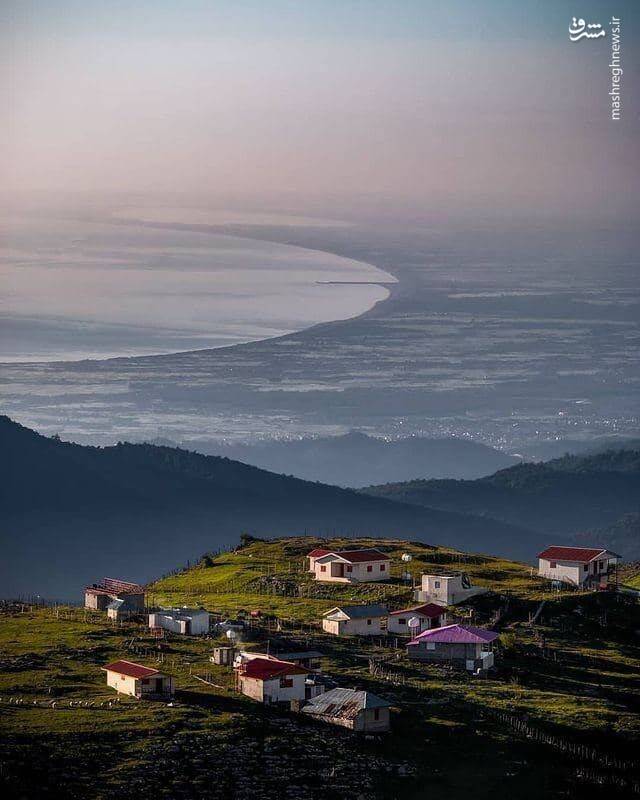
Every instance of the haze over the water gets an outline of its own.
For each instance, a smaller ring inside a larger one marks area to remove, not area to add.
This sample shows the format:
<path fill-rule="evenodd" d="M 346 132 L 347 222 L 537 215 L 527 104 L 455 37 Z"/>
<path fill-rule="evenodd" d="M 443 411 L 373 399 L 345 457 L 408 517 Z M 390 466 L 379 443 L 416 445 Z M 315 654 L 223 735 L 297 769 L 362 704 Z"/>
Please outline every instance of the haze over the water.
<path fill-rule="evenodd" d="M 531 442 L 571 436 L 637 435 L 638 428 L 640 119 L 638 97 L 640 5 L 624 0 L 544 0 L 524 3 L 511 0 L 181 0 L 5 0 L 0 9 L 0 78 L 8 124 L 0 126 L 0 184 L 11 213 L 81 225 L 102 224 L 117 211 L 130 217 L 111 229 L 118 248 L 135 229 L 147 244 L 180 240 L 181 270 L 205 237 L 215 232 L 329 253 L 370 264 L 399 278 L 390 298 L 363 317 L 227 350 L 95 365 L 3 365 L 2 403 L 9 414 L 39 430 L 102 443 L 157 435 L 194 439 L 206 425 L 208 436 L 242 438 L 365 430 L 380 435 L 466 435 L 523 453 Z M 130 261 L 144 307 L 179 333 L 177 347 L 155 347 L 154 321 L 125 333 L 144 337 L 142 353 L 205 346 L 202 327 L 207 276 L 168 274 L 166 247 L 139 272 L 139 253 Z M 37 335 L 43 314 L 27 309 L 36 296 L 94 314 L 125 312 L 133 297 L 78 300 L 72 261 L 83 244 L 57 253 L 69 279 L 65 287 L 27 255 L 21 286 L 23 327 L 14 333 L 25 350 Z M 622 18 L 622 119 L 611 120 L 611 15 Z M 306 326 L 310 307 L 288 290 L 266 308 L 285 312 L 266 326 L 273 332 Z M 574 15 L 606 28 L 606 37 L 571 43 L 568 30 Z M 341 301 L 383 288 L 313 285 Z M 227 291 L 226 320 L 256 326 L 255 304 L 239 315 Z M 253 299 L 278 288 L 267 272 Z M 319 319 L 350 317 L 374 301 L 363 304 Z M 84 278 L 99 280 L 91 259 L 84 259 Z M 99 352 L 114 352 L 103 329 Z M 56 291 L 43 292 L 45 275 Z M 242 226 L 247 211 L 256 224 Z"/>
<path fill-rule="evenodd" d="M 303 2 L 251 0 L 107 0 L 5 0 L 1 9 L 0 54 L 8 120 L 0 135 L 2 182 L 5 192 L 127 192 L 235 196 L 264 208 L 280 204 L 333 217 L 332 208 L 357 214 L 429 215 L 430 220 L 490 213 L 510 217 L 571 215 L 589 219 L 635 218 L 638 208 L 638 116 L 637 51 L 626 46 L 622 120 L 612 123 L 609 114 L 609 40 L 569 43 L 567 29 L 574 14 L 606 24 L 614 12 L 623 19 L 623 43 L 638 35 L 638 3 L 584 0 L 578 9 L 566 0 L 520 3 L 509 0 L 401 0 L 307 0 Z"/>
<path fill-rule="evenodd" d="M 286 334 L 322 322 L 347 318 L 362 313 L 389 294 L 381 284 L 395 279 L 371 265 L 319 251 L 238 237 L 112 224 L 109 216 L 102 222 L 29 213 L 0 220 L 0 282 L 4 288 L 0 307 L 0 362 L 70 360 L 158 354 L 225 346 Z M 169 218 L 201 220 L 204 212 L 168 208 Z M 132 209 L 132 214 L 155 219 L 163 210 Z M 251 225 L 251 215 L 229 215 Z M 118 213 L 127 218 L 126 208 Z"/>

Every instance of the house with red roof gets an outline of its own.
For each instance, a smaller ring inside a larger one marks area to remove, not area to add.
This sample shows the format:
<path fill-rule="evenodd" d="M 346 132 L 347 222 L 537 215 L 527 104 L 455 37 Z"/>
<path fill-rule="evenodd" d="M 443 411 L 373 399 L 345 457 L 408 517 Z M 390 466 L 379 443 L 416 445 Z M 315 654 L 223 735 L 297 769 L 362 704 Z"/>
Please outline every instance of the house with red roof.
<path fill-rule="evenodd" d="M 446 624 L 447 619 L 446 608 L 434 603 L 427 603 L 408 608 L 389 612 L 387 624 L 388 634 L 403 634 L 415 636 L 425 630 L 441 627 Z"/>
<path fill-rule="evenodd" d="M 309 571 L 313 573 L 316 580 L 326 582 L 356 583 L 361 582 L 384 581 L 390 579 L 391 560 L 388 555 L 375 548 L 333 551 L 318 548 L 308 553 L 309 563 Z"/>
<path fill-rule="evenodd" d="M 409 642 L 406 649 L 409 658 L 425 662 L 446 663 L 463 668 L 477 674 L 484 674 L 494 663 L 493 642 L 499 637 L 497 632 L 460 624 L 453 624 L 441 628 L 426 630 Z"/>
<path fill-rule="evenodd" d="M 305 700 L 306 678 L 310 670 L 297 664 L 280 660 L 276 658 L 265 655 L 240 661 L 236 668 L 236 683 L 238 691 L 253 699 L 266 704 L 289 702 L 293 700 L 301 701 Z"/>
<path fill-rule="evenodd" d="M 115 689 L 119 694 L 124 694 L 140 699 L 156 699 L 163 700 L 170 699 L 174 693 L 173 677 L 161 673 L 157 669 L 126 660 L 119 660 L 102 667 L 106 674 L 108 686 Z"/>
<path fill-rule="evenodd" d="M 548 579 L 570 584 L 577 587 L 595 586 L 607 583 L 611 575 L 615 575 L 621 556 L 607 549 L 599 548 L 564 546 L 551 546 L 538 554 L 539 563 L 538 568 L 538 576 Z"/>
<path fill-rule="evenodd" d="M 315 548 L 306 555 L 309 561 L 309 566 L 308 571 L 314 574 L 315 570 L 315 560 L 328 554 L 332 551 L 326 549 L 320 548 Z"/>

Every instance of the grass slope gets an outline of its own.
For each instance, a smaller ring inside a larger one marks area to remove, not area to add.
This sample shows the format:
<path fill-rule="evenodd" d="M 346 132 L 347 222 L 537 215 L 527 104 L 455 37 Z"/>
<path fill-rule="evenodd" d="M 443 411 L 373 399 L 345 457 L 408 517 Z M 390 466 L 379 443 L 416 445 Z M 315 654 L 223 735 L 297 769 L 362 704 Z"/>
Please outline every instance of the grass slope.
<path fill-rule="evenodd" d="M 254 796 L 267 799 L 287 796 L 314 800 L 326 797 L 327 780 L 331 780 L 332 796 L 346 800 L 363 792 L 369 797 L 417 800 L 435 791 L 456 799 L 510 793 L 517 798 L 564 797 L 576 786 L 583 797 L 625 797 L 629 791 L 628 773 L 596 764 L 597 780 L 586 776 L 578 758 L 520 737 L 495 714 L 504 712 L 542 732 L 632 759 L 640 741 L 640 653 L 632 633 L 640 624 L 639 608 L 607 594 L 550 595 L 525 565 L 396 539 L 375 542 L 397 559 L 402 552 L 412 553 L 411 569 L 465 569 L 476 583 L 491 585 L 496 591 L 473 602 L 474 621 L 484 625 L 501 609 L 502 648 L 497 672 L 485 681 L 441 667 L 411 664 L 389 643 L 368 643 L 326 635 L 313 624 L 322 610 L 345 600 L 385 599 L 394 606 L 407 603 L 407 590 L 400 582 L 354 587 L 312 584 L 302 569 L 302 555 L 321 541 L 303 537 L 266 542 L 258 541 L 157 581 L 149 590 L 156 602 L 205 603 L 210 610 L 226 614 L 257 607 L 278 614 L 280 625 L 265 620 L 249 633 L 248 648 L 317 648 L 326 654 L 322 666 L 342 685 L 368 689 L 393 701 L 393 734 L 379 741 L 366 741 L 337 728 L 315 725 L 296 715 L 271 713 L 234 692 L 231 670 L 209 664 L 212 639 L 170 637 L 165 643 L 163 668 L 175 675 L 180 692 L 174 706 L 124 700 L 111 708 L 100 665 L 121 656 L 156 664 L 155 642 L 144 628 L 131 623 L 116 628 L 103 617 L 74 609 L 5 609 L 0 615 L 0 730 L 5 744 L 0 757 L 0 777 L 8 797 L 126 798 L 239 798 L 250 784 Z M 403 679 L 392 683 L 368 673 L 368 658 L 373 654 L 384 659 Z M 535 627 L 526 622 L 543 597 L 547 601 Z M 202 684 L 195 676 L 208 675 L 216 686 Z M 346 544 L 339 539 L 327 542 L 331 548 Z M 552 657 L 542 658 L 541 640 Z M 9 704 L 8 698 L 22 698 L 23 704 Z M 126 650 L 131 641 L 140 652 Z M 364 538 L 356 546 L 372 544 Z M 55 699 L 59 707 L 45 707 Z"/>

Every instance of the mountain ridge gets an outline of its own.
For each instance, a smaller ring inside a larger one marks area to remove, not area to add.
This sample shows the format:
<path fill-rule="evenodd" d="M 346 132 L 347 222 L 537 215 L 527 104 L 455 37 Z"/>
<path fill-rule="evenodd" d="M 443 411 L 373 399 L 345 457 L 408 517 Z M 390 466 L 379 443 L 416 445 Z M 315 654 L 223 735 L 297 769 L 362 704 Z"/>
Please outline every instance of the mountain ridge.
<path fill-rule="evenodd" d="M 0 417 L 0 443 L 6 458 L 0 463 L 0 515 L 6 556 L 0 569 L 0 583 L 6 596 L 34 593 L 67 597 L 70 584 L 76 597 L 79 585 L 110 573 L 136 576 L 145 581 L 169 568 L 236 540 L 242 531 L 268 537 L 299 534 L 384 535 L 401 533 L 434 544 L 444 544 L 474 551 L 497 551 L 521 559 L 533 557 L 540 538 L 525 528 L 454 512 L 423 508 L 367 496 L 356 491 L 274 474 L 239 462 L 166 447 L 122 443 L 107 447 L 89 447 L 45 437 L 4 417 Z"/>
<path fill-rule="evenodd" d="M 370 495 L 445 510 L 452 509 L 478 516 L 490 517 L 537 531 L 551 539 L 580 537 L 585 531 L 606 530 L 625 515 L 638 512 L 640 504 L 640 450 L 609 450 L 600 453 L 581 456 L 568 455 L 542 464 L 525 463 L 499 471 L 493 475 L 470 481 L 440 480 L 420 480 L 362 488 L 363 492 Z"/>

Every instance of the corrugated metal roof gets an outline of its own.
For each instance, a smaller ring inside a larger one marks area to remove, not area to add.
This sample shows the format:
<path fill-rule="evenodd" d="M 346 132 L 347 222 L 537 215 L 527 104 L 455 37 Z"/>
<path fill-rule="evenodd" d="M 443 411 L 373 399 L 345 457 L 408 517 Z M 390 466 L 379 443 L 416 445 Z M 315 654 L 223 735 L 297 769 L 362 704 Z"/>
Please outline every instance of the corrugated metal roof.
<path fill-rule="evenodd" d="M 285 661 L 292 661 L 304 659 L 317 659 L 321 658 L 325 655 L 318 651 L 302 651 L 300 652 L 278 653 L 274 655 L 279 659 Z"/>
<path fill-rule="evenodd" d="M 308 670 L 297 665 L 271 658 L 263 658 L 259 657 L 248 660 L 240 666 L 241 674 L 247 677 L 261 680 L 265 680 L 283 675 L 300 674 L 308 674 Z"/>
<path fill-rule="evenodd" d="M 85 587 L 85 591 L 90 594 L 113 594 L 117 595 L 126 594 L 144 594 L 144 588 L 137 584 L 117 579 L 108 578 L 104 578 L 100 583 L 91 585 Z"/>
<path fill-rule="evenodd" d="M 102 670 L 114 672 L 131 677 L 136 679 L 149 677 L 160 673 L 157 669 L 148 667 L 132 662 L 124 660 L 119 660 L 102 667 Z"/>
<path fill-rule="evenodd" d="M 408 645 L 419 644 L 424 641 L 446 643 L 456 643 L 469 644 L 486 643 L 494 641 L 499 635 L 497 632 L 475 627 L 455 624 L 433 629 L 424 631 L 412 640 Z"/>
<path fill-rule="evenodd" d="M 408 615 L 414 614 L 430 618 L 436 618 L 444 614 L 446 610 L 445 607 L 432 603 L 429 603 L 396 611 L 390 612 L 390 616 L 395 616 L 403 614 Z"/>
<path fill-rule="evenodd" d="M 609 553 L 611 556 L 620 557 L 616 554 L 601 548 L 593 548 L 562 546 L 551 546 L 537 555 L 540 558 L 555 560 L 565 560 L 583 562 L 589 562 L 595 559 L 600 555 Z"/>
<path fill-rule="evenodd" d="M 379 604 L 372 605 L 347 605 L 335 607 L 322 616 L 327 616 L 337 611 L 341 611 L 351 619 L 362 618 L 369 618 L 386 616 L 389 614 L 387 607 Z"/>
<path fill-rule="evenodd" d="M 178 608 L 163 608 L 153 613 L 175 619 L 187 618 L 200 615 L 209 614 L 209 612 L 204 609 L 200 608 L 176 607 Z"/>
<path fill-rule="evenodd" d="M 337 556 L 349 563 L 357 563 L 375 561 L 390 561 L 391 557 L 376 549 L 371 548 L 367 549 L 334 551 L 327 551 L 318 558 L 323 558 L 328 555 Z"/>
<path fill-rule="evenodd" d="M 302 712 L 307 714 L 346 718 L 349 719 L 354 717 L 361 711 L 366 709 L 390 707 L 391 703 L 369 692 L 343 688 L 336 688 L 322 694 L 310 700 L 308 705 L 302 707 Z"/>

